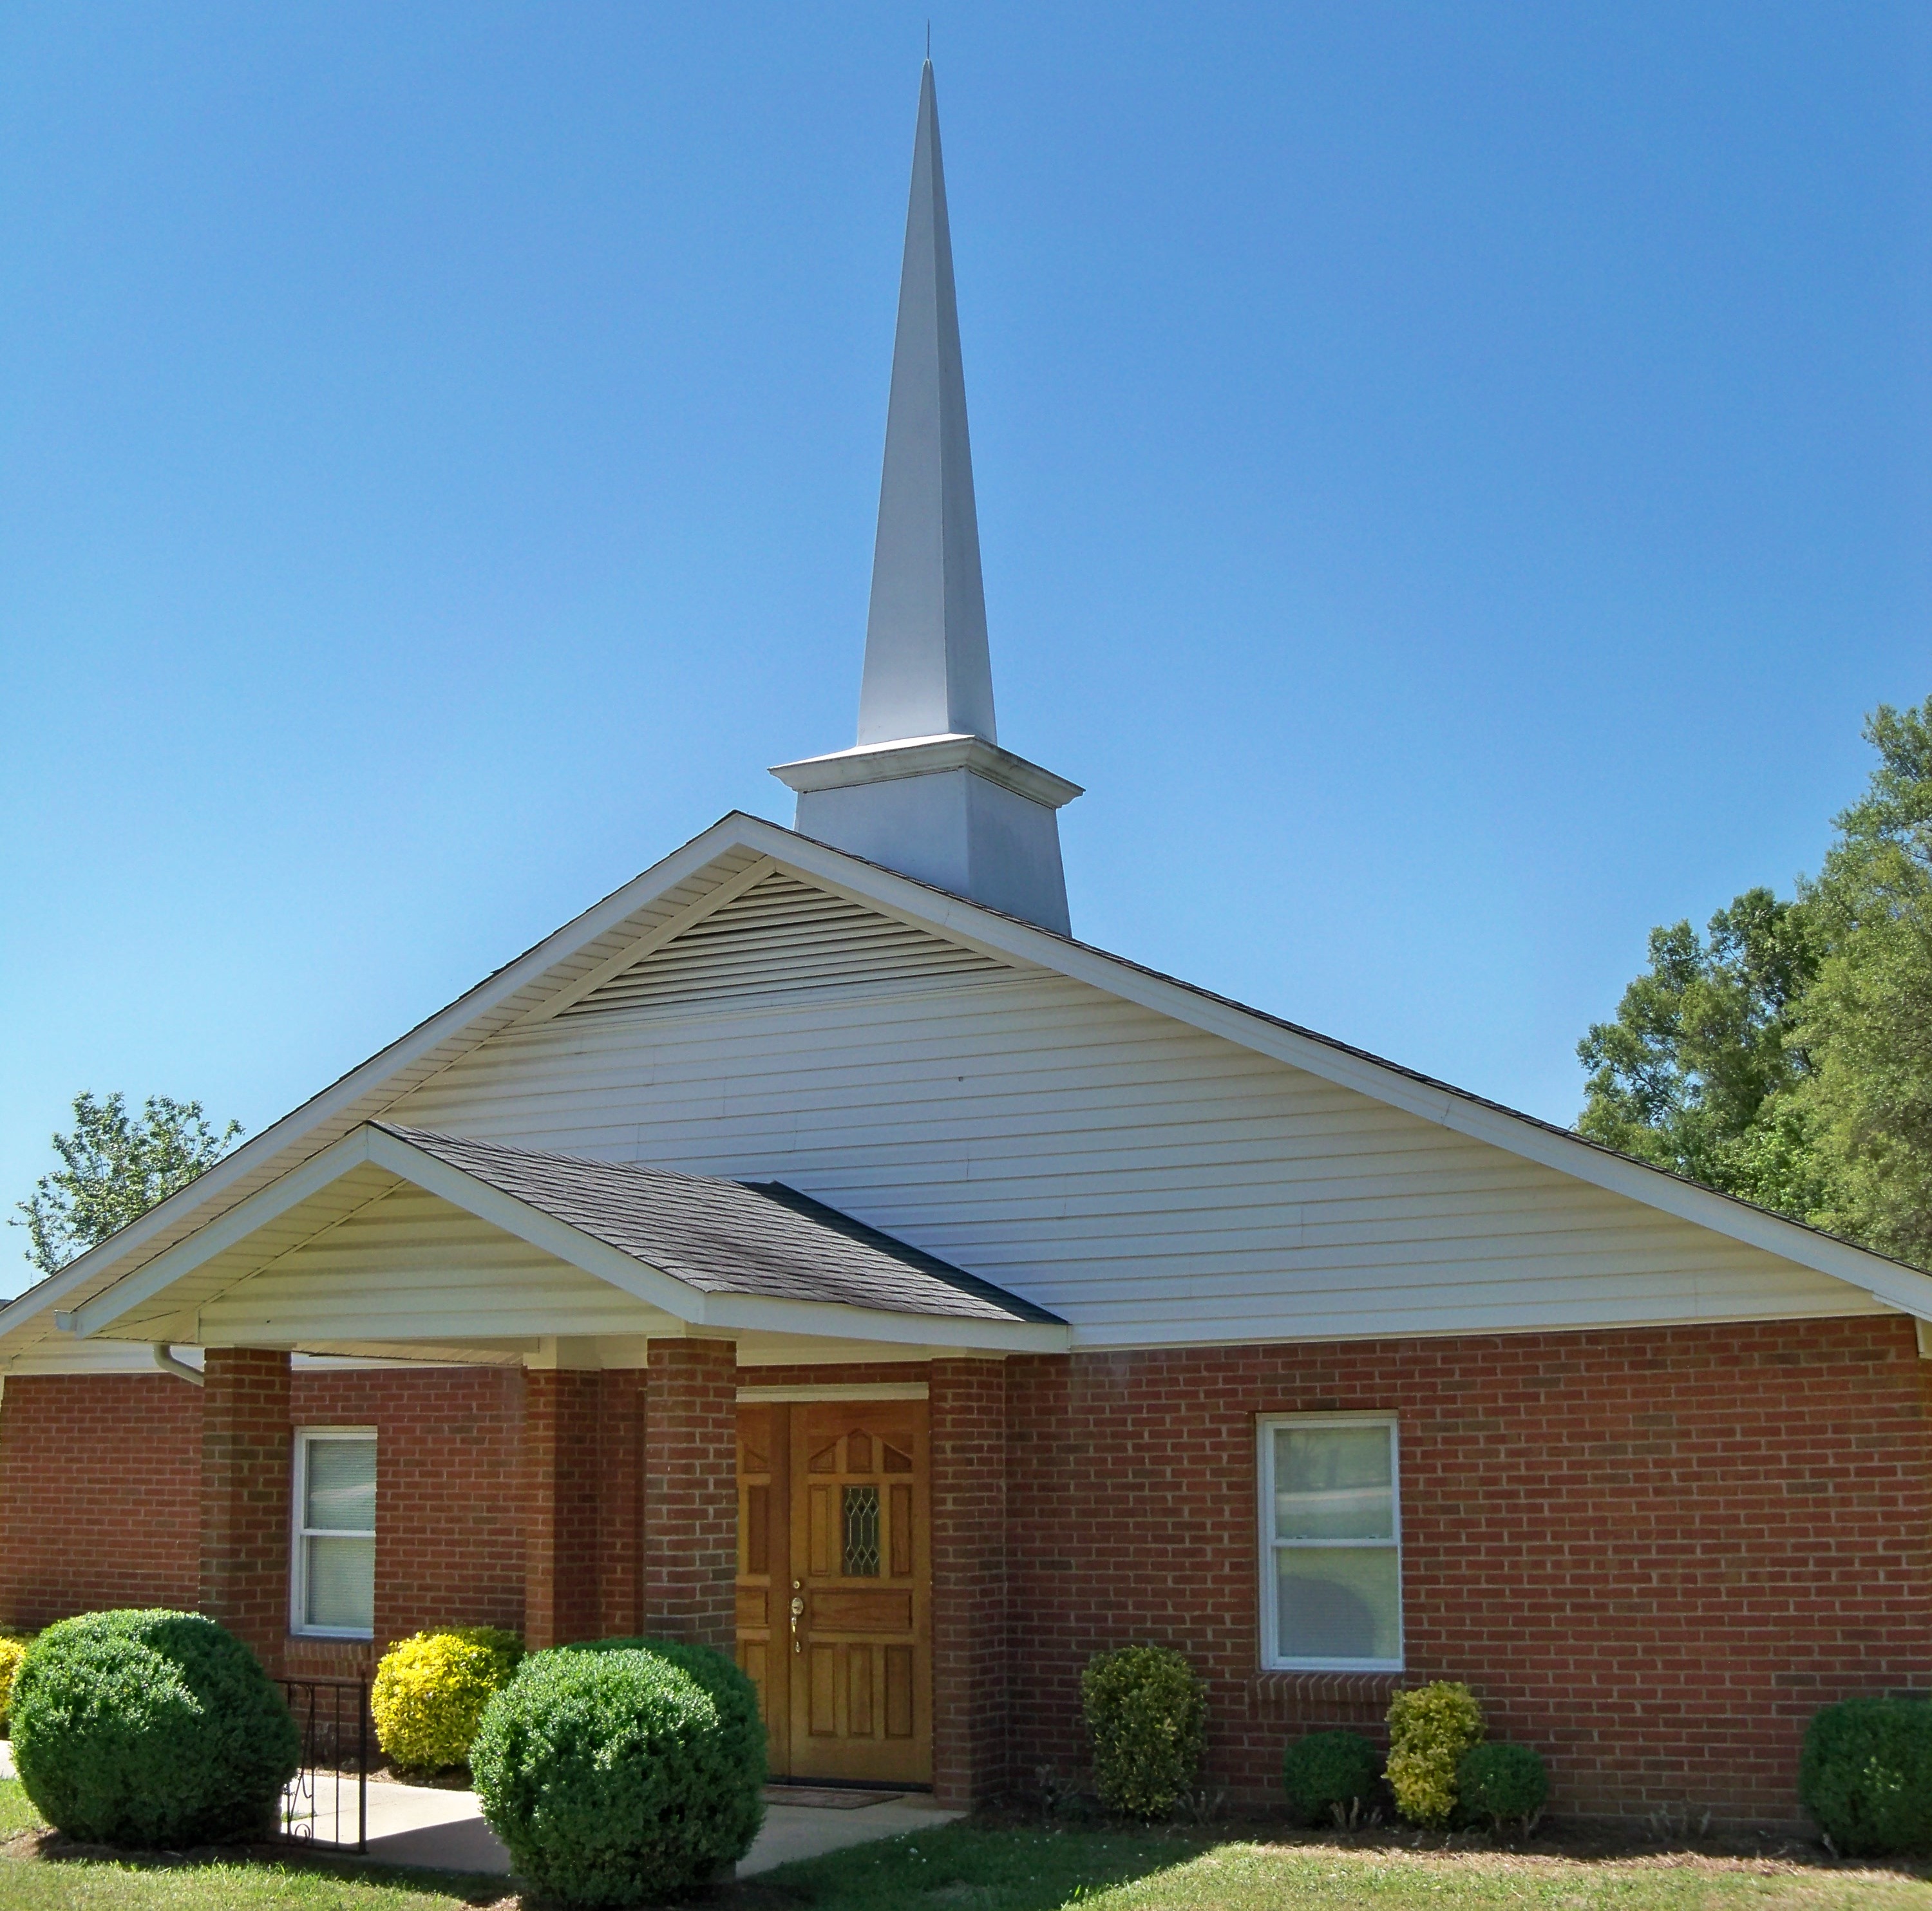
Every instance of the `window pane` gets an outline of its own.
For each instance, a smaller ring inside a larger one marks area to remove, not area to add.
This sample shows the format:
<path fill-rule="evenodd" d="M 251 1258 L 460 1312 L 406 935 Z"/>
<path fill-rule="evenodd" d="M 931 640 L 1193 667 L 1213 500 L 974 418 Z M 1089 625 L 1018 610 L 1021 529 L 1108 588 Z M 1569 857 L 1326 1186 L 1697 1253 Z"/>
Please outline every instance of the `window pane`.
<path fill-rule="evenodd" d="M 1394 1538 L 1390 1429 L 1385 1425 L 1276 1429 L 1275 1437 L 1275 1528 L 1280 1540 Z"/>
<path fill-rule="evenodd" d="M 848 1577 L 874 1577 L 880 1573 L 880 1493 L 877 1485 L 848 1486 L 843 1490 L 843 1544 L 842 1573 Z"/>
<path fill-rule="evenodd" d="M 373 1539 L 311 1538 L 304 1542 L 307 1548 L 304 1624 L 313 1628 L 372 1631 L 375 1544 Z"/>
<path fill-rule="evenodd" d="M 1323 1547 L 1277 1551 L 1279 1656 L 1284 1659 L 1352 1659 L 1395 1661 L 1400 1653 L 1399 1555 L 1394 1548 Z"/>
<path fill-rule="evenodd" d="M 373 1533 L 376 1525 L 376 1442 L 373 1439 L 316 1439 L 307 1442 L 307 1502 L 303 1523 L 306 1527 L 332 1531 Z"/>

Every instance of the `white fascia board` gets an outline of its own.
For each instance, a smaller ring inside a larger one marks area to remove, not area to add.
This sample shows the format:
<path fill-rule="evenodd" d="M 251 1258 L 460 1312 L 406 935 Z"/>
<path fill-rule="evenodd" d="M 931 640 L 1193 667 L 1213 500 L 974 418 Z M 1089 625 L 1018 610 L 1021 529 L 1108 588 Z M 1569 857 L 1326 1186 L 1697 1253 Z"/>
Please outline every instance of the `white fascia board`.
<path fill-rule="evenodd" d="M 782 840 L 790 834 L 735 811 L 596 904 L 259 1134 L 248 1140 L 176 1194 L 0 1310 L 0 1337 L 44 1312 L 103 1291 L 118 1266 L 135 1259 L 152 1240 L 202 1209 L 217 1209 L 235 1187 L 282 1152 L 299 1149 L 306 1138 L 368 1097 L 380 1095 L 386 1080 L 447 1042 L 461 1037 L 470 1025 L 651 902 L 698 873 L 722 853 L 751 840 L 747 827 Z"/>
<path fill-rule="evenodd" d="M 1932 1276 L 1450 1088 L 1418 1078 L 1376 1059 L 1338 1047 L 1087 947 L 921 885 L 778 827 L 746 817 L 747 839 L 779 863 L 1016 959 L 1050 969 L 1435 1124 L 1845 1282 L 1909 1315 L 1932 1320 Z"/>
<path fill-rule="evenodd" d="M 700 1326 L 916 1346 L 940 1346 L 1020 1352 L 1055 1353 L 1066 1352 L 1071 1343 L 1071 1328 L 1058 1322 L 991 1321 L 968 1317 L 874 1310 L 842 1304 L 712 1292 L 704 1296 Z"/>

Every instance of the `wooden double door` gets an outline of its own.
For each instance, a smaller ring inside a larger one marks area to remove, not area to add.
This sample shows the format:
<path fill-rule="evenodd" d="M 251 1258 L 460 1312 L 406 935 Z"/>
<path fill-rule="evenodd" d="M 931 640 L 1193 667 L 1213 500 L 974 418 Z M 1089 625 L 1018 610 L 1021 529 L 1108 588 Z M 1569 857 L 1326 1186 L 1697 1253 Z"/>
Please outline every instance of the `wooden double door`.
<path fill-rule="evenodd" d="M 928 1410 L 925 1400 L 741 1404 L 739 1411 L 739 1562 L 736 1634 L 738 1661 L 758 1688 L 774 1777 L 922 1784 L 932 1781 L 931 1573 Z"/>

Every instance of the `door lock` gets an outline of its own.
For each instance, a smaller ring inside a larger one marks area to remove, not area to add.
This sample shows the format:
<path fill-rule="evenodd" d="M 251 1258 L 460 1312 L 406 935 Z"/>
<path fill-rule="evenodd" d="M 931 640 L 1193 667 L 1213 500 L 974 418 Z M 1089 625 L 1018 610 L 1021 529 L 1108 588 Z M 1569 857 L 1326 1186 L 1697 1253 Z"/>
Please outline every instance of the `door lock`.
<path fill-rule="evenodd" d="M 800 1621 L 806 1610 L 806 1601 L 801 1593 L 795 1593 L 790 1603 L 790 1627 L 793 1650 L 795 1655 L 802 1652 L 799 1637 Z"/>

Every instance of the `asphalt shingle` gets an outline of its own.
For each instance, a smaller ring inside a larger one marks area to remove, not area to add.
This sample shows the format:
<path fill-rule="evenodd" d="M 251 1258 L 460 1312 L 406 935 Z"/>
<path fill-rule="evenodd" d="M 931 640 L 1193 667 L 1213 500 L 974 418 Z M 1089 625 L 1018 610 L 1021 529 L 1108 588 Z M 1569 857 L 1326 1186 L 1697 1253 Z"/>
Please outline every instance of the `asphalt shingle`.
<path fill-rule="evenodd" d="M 380 1122 L 382 1131 L 507 1195 L 699 1291 L 835 1303 L 884 1311 L 1004 1322 L 1057 1322 L 1058 1316 L 780 1183 L 747 1183 L 656 1168 L 544 1153 Z"/>

